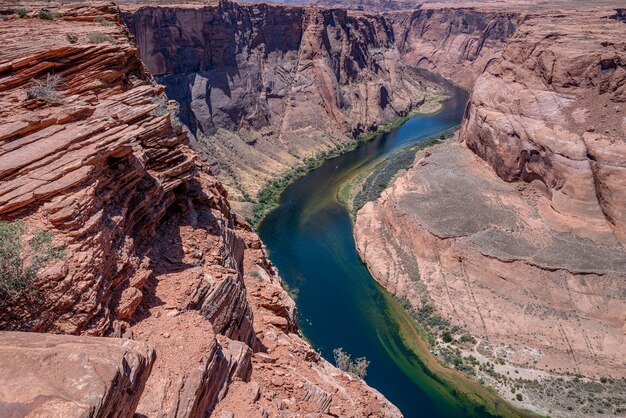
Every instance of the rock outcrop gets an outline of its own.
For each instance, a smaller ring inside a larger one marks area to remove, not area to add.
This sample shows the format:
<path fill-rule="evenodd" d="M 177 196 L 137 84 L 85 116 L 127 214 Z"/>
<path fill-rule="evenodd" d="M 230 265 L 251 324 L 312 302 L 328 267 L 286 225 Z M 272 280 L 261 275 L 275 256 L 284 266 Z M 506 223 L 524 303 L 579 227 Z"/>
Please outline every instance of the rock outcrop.
<path fill-rule="evenodd" d="M 54 233 L 54 245 L 65 249 L 64 257 L 47 265 L 27 293 L 1 302 L 0 325 L 3 329 L 82 335 L 86 349 L 121 340 L 91 339 L 87 336 L 121 337 L 146 343 L 157 353 L 144 391 L 139 390 L 150 368 L 152 349 L 147 348 L 144 368 L 128 377 L 138 390 L 123 399 L 118 415 L 197 417 L 232 411 L 249 416 L 272 416 L 330 412 L 342 416 L 399 416 L 400 412 L 375 390 L 328 364 L 297 333 L 294 301 L 287 295 L 257 236 L 230 208 L 225 189 L 188 145 L 188 135 L 170 114 L 170 103 L 144 66 L 115 5 L 67 6 L 61 9 L 62 17 L 21 19 L 11 14 L 0 31 L 3 46 L 0 57 L 0 217 L 4 220 L 23 219 L 30 233 L 40 228 Z M 70 379 L 73 372 L 42 363 L 40 373 Z M 109 408 L 104 388 L 84 404 Z M 53 415 L 57 404 L 37 402 L 38 414 Z M 46 344 L 46 334 L 27 334 L 33 345 Z M 44 380 L 28 394 L 48 396 Z M 16 393 L 7 393 L 6 402 L 22 402 Z M 37 84 L 46 94 L 26 92 Z"/>
<path fill-rule="evenodd" d="M 0 332 L 0 362 L 2 369 L 0 376 L 0 415 L 4 417 L 42 416 L 75 417 L 131 417 L 135 411 L 155 358 L 154 350 L 144 343 L 123 339 L 68 336 L 11 332 Z"/>
<path fill-rule="evenodd" d="M 623 38 L 624 26 L 613 9 L 527 15 L 498 58 L 476 81 L 459 135 L 460 143 L 446 144 L 420 156 L 412 169 L 389 187 L 377 202 L 367 204 L 358 214 L 354 233 L 359 251 L 375 278 L 395 295 L 407 299 L 417 312 L 430 305 L 456 328 L 456 341 L 468 331 L 476 342 L 463 348 L 481 361 L 502 362 L 495 371 L 506 376 L 502 381 L 476 371 L 508 397 L 515 396 L 505 382 L 513 369 L 526 379 L 541 381 L 540 389 L 526 388 L 523 406 L 557 416 L 586 416 L 605 407 L 584 394 L 584 386 L 573 396 L 555 396 L 550 373 L 571 373 L 597 378 L 603 375 L 623 379 L 625 368 L 626 258 L 624 235 L 625 137 L 626 45 Z M 623 384 L 616 394 L 607 385 L 604 397 L 626 402 Z"/>
<path fill-rule="evenodd" d="M 461 132 L 461 137 L 471 149 L 489 163 L 504 181 L 540 182 L 547 196 L 537 208 L 553 227 L 598 241 L 624 244 L 626 239 L 626 196 L 620 192 L 626 185 L 626 144 L 624 140 L 626 129 L 626 44 L 623 38 L 624 24 L 610 17 L 618 16 L 615 11 L 603 11 L 564 15 L 530 16 L 511 39 L 500 60 L 477 81 Z"/>
<path fill-rule="evenodd" d="M 393 23 L 397 46 L 403 60 L 411 65 L 433 71 L 465 87 L 472 87 L 477 78 L 497 61 L 508 40 L 513 34 L 523 18 L 520 12 L 507 10 L 500 11 L 476 8 L 445 8 L 441 9 L 421 9 L 410 12 L 389 13 L 389 18 Z"/>
<path fill-rule="evenodd" d="M 166 88 L 168 96 L 180 103 L 180 117 L 198 138 L 197 148 L 213 165 L 214 170 L 235 198 L 241 200 L 247 195 L 254 196 L 267 181 L 280 177 L 306 159 L 350 141 L 354 134 L 374 129 L 389 117 L 406 114 L 411 108 L 424 102 L 429 84 L 404 65 L 395 44 L 396 39 L 390 22 L 382 16 L 350 13 L 340 9 L 322 9 L 261 4 L 247 5 L 223 1 L 211 6 L 144 7 L 126 12 L 123 17 L 137 40 L 142 58 L 151 72 Z"/>

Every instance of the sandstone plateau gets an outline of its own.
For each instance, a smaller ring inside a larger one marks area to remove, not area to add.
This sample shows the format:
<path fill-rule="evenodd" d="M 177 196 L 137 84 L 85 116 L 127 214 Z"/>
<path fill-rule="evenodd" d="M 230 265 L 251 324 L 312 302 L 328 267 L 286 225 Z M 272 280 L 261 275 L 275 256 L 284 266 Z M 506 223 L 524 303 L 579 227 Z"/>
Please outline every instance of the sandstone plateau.
<path fill-rule="evenodd" d="M 428 303 L 453 324 L 475 336 L 476 344 L 463 346 L 465 353 L 504 364 L 497 370 L 504 375 L 514 371 L 543 383 L 543 387 L 525 390 L 523 406 L 541 413 L 562 416 L 582 416 L 614 414 L 601 403 L 582 401 L 567 409 L 567 396 L 547 393 L 553 373 L 569 373 L 592 377 L 611 376 L 619 383 L 626 375 L 626 257 L 625 244 L 626 128 L 626 33 L 621 10 L 602 9 L 529 14 L 519 17 L 517 27 L 499 55 L 476 80 L 456 144 L 449 142 L 419 156 L 413 167 L 395 181 L 376 202 L 369 203 L 358 213 L 354 233 L 359 251 L 375 278 L 395 295 L 407 299 L 417 311 Z M 506 385 L 498 388 L 506 396 L 514 396 Z M 620 400 L 626 396 L 623 383 L 616 396 Z M 485 379 L 497 386 L 497 381 L 486 374 Z M 571 396 L 585 396 L 584 389 Z"/>
<path fill-rule="evenodd" d="M 224 188 L 190 147 L 187 132 L 171 117 L 170 104 L 144 65 L 116 5 L 63 5 L 61 17 L 51 20 L 37 18 L 37 6 L 31 5 L 28 19 L 8 13 L 0 28 L 3 47 L 0 54 L 0 214 L 3 220 L 23 219 L 30 230 L 41 228 L 54 233 L 54 244 L 65 248 L 65 256 L 43 269 L 31 290 L 3 302 L 0 317 L 1 329 L 81 336 L 0 332 L 3 388 L 0 392 L 0 416 L 134 416 L 233 416 L 263 417 L 284 415 L 329 414 L 340 416 L 399 416 L 400 412 L 376 391 L 326 362 L 297 334 L 294 303 L 285 291 L 256 234 L 230 208 Z M 28 96 L 25 90 L 52 73 L 59 76 L 54 104 Z"/>

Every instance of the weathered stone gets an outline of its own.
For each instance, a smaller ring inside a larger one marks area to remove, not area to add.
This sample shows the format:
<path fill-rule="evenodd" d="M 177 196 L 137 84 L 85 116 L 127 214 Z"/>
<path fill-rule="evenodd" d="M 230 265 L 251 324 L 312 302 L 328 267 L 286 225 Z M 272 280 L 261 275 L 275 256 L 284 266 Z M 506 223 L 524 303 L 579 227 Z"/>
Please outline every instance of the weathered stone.
<path fill-rule="evenodd" d="M 141 342 L 121 339 L 13 332 L 0 332 L 0 362 L 2 369 L 0 376 L 0 415 L 4 417 L 40 416 L 79 417 L 132 417 L 150 373 L 155 357 L 154 349 Z"/>

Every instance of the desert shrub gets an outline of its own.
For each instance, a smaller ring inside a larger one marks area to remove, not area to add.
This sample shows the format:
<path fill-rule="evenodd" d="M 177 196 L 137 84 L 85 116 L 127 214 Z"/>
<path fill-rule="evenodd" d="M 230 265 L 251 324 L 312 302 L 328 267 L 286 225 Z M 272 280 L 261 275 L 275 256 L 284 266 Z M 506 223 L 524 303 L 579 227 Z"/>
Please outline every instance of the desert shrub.
<path fill-rule="evenodd" d="M 28 9 L 21 7 L 22 8 L 17 8 L 13 10 L 15 14 L 19 15 L 18 16 L 18 17 L 23 18 L 27 17 L 28 13 Z"/>
<path fill-rule="evenodd" d="M 442 333 L 442 338 L 443 342 L 448 343 L 452 342 L 453 340 L 453 338 L 450 332 L 446 331 Z"/>
<path fill-rule="evenodd" d="M 45 10 L 40 10 L 37 15 L 39 19 L 48 20 L 54 20 L 62 17 L 62 13 L 58 12 L 51 12 L 47 10 L 43 9 Z"/>
<path fill-rule="evenodd" d="M 516 395 L 516 399 L 519 401 L 522 401 L 523 399 L 523 397 L 521 393 L 517 393 Z"/>
<path fill-rule="evenodd" d="M 167 98 L 165 96 L 162 96 L 158 97 L 152 97 L 151 102 L 158 105 L 158 107 L 151 111 L 149 115 L 156 116 L 162 116 L 169 113 Z"/>
<path fill-rule="evenodd" d="M 95 18 L 95 22 L 99 23 L 103 26 L 113 26 L 114 24 L 114 22 L 110 21 L 105 18 L 101 16 L 99 16 Z"/>
<path fill-rule="evenodd" d="M 95 43 L 97 44 L 107 42 L 113 42 L 113 37 L 97 31 L 98 32 L 91 32 L 87 34 L 87 37 L 90 43 Z"/>
<path fill-rule="evenodd" d="M 66 38 L 69 42 L 73 44 L 77 42 L 79 38 L 77 34 L 69 33 L 67 35 L 66 33 Z"/>
<path fill-rule="evenodd" d="M 11 297 L 20 293 L 30 285 L 36 277 L 39 270 L 52 260 L 63 257 L 63 251 L 55 248 L 52 244 L 53 235 L 50 231 L 39 230 L 28 240 L 27 245 L 23 246 L 24 237 L 26 230 L 24 223 L 20 220 L 15 221 L 0 221 L 0 303 Z"/>
<path fill-rule="evenodd" d="M 465 333 L 460 336 L 459 340 L 461 343 L 465 343 L 476 344 L 476 339 L 468 333 Z"/>
<path fill-rule="evenodd" d="M 358 358 L 353 361 L 350 354 L 344 352 L 342 348 L 337 348 L 333 350 L 333 353 L 336 365 L 339 369 L 349 373 L 357 377 L 362 379 L 366 376 L 368 367 L 370 363 L 365 357 Z"/>
<path fill-rule="evenodd" d="M 32 80 L 34 85 L 26 89 L 27 97 L 29 99 L 34 99 L 43 100 L 51 104 L 57 104 L 61 102 L 61 96 L 58 91 L 61 81 L 61 76 L 54 74 L 48 74 L 45 80 L 43 81 Z"/>

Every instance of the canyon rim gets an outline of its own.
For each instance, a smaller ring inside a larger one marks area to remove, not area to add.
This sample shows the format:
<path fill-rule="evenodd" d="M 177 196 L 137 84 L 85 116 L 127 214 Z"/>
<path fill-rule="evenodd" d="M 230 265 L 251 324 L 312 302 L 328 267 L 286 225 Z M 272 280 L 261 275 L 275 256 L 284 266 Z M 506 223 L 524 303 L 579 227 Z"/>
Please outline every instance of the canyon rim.
<path fill-rule="evenodd" d="M 435 146 L 405 149 L 411 164 L 396 168 L 392 153 L 363 171 L 354 188 L 380 187 L 354 210 L 354 244 L 373 278 L 397 299 L 428 348 L 423 359 L 475 387 L 490 386 L 510 416 L 624 416 L 626 409 L 626 9 L 617 2 L 435 2 L 379 1 L 281 4 L 223 1 L 202 2 L 0 2 L 0 392 L 0 416 L 101 417 L 400 417 L 403 413 L 382 393 L 368 385 L 352 363 L 324 357 L 299 329 L 297 304 L 287 290 L 253 224 L 279 203 L 280 192 L 293 180 L 320 165 L 324 159 L 345 153 L 416 115 L 439 112 L 450 95 L 425 69 L 471 91 L 459 129 L 430 142 Z"/>

